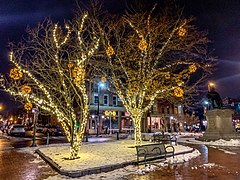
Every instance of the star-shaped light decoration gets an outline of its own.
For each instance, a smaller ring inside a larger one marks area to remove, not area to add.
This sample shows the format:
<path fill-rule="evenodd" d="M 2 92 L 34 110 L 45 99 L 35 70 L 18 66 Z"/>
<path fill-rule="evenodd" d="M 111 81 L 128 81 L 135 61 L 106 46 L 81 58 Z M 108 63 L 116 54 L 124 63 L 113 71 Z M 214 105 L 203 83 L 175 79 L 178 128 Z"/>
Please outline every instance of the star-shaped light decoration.
<path fill-rule="evenodd" d="M 106 49 L 106 53 L 108 57 L 109 55 L 109 57 L 113 55 L 114 55 L 115 52 L 114 51 L 113 47 L 110 45 L 109 44 L 107 48 Z"/>
<path fill-rule="evenodd" d="M 14 79 L 15 80 L 19 80 L 23 75 L 23 73 L 19 70 L 21 69 L 15 68 L 14 68 L 10 70 L 10 78 Z"/>
<path fill-rule="evenodd" d="M 178 34 L 180 37 L 184 37 L 186 35 L 187 31 L 185 28 L 181 27 L 180 27 L 178 31 Z"/>
<path fill-rule="evenodd" d="M 189 66 L 189 73 L 194 73 L 197 69 L 197 68 L 195 64 L 193 64 Z"/>
<path fill-rule="evenodd" d="M 30 111 L 31 110 L 33 106 L 31 102 L 27 102 L 26 104 L 25 102 L 24 108 L 28 111 Z"/>
<path fill-rule="evenodd" d="M 32 91 L 31 87 L 27 85 L 23 85 L 21 88 L 21 92 L 24 94 L 28 94 Z"/>
<path fill-rule="evenodd" d="M 101 81 L 102 82 L 106 82 L 107 80 L 108 79 L 104 76 L 102 76 Z"/>
<path fill-rule="evenodd" d="M 73 67 L 74 64 L 71 62 L 70 63 L 69 61 L 68 66 L 69 69 Z"/>
<path fill-rule="evenodd" d="M 165 79 L 170 79 L 170 74 L 169 73 L 165 73 L 164 75 Z"/>
<path fill-rule="evenodd" d="M 178 87 L 175 89 L 174 90 L 174 95 L 177 97 L 182 97 L 184 94 L 184 92 L 182 88 Z"/>
<path fill-rule="evenodd" d="M 146 40 L 143 39 L 139 42 L 138 47 L 141 51 L 142 51 L 146 50 L 148 46 L 148 42 L 147 44 Z"/>

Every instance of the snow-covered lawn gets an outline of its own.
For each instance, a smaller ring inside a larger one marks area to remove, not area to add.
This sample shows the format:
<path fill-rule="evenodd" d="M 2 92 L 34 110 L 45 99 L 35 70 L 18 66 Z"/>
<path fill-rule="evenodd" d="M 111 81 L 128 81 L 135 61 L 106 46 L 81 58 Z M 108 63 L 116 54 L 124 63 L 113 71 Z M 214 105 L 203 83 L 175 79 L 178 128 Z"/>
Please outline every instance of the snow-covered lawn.
<path fill-rule="evenodd" d="M 133 140 L 125 140 L 121 141 L 109 142 L 101 143 L 85 144 L 81 147 L 79 155 L 80 157 L 79 159 L 71 160 L 67 160 L 70 151 L 68 146 L 62 146 L 46 147 L 40 148 L 40 151 L 50 158 L 64 170 L 70 171 L 75 170 L 81 170 L 93 168 L 110 165 L 118 164 L 126 162 L 136 161 L 136 148 L 133 146 L 134 142 Z M 178 146 L 174 146 L 175 149 L 175 153 L 188 151 L 192 150 L 192 148 L 180 145 L 176 145 Z"/>

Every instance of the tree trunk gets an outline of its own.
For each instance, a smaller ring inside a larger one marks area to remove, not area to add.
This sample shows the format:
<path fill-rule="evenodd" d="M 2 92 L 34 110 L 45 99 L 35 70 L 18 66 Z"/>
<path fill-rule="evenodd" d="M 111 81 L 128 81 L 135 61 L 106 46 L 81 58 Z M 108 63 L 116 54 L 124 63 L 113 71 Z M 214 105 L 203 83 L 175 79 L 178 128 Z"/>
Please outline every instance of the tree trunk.
<path fill-rule="evenodd" d="M 85 108 L 83 108 L 82 112 L 83 116 L 82 114 L 82 119 L 80 125 L 80 126 L 78 129 L 75 124 L 77 123 L 74 123 L 74 126 L 72 130 L 73 132 L 70 144 L 71 144 L 70 151 L 71 155 L 70 153 L 70 159 L 74 159 L 78 158 L 78 153 L 84 137 L 85 128 L 87 123 L 88 111 L 89 111 L 88 106 L 85 106 Z"/>
<path fill-rule="evenodd" d="M 135 141 L 135 145 L 141 145 L 142 141 L 141 132 L 141 122 L 142 116 L 140 115 L 134 116 L 133 114 L 132 119 L 134 122 L 134 133 Z"/>

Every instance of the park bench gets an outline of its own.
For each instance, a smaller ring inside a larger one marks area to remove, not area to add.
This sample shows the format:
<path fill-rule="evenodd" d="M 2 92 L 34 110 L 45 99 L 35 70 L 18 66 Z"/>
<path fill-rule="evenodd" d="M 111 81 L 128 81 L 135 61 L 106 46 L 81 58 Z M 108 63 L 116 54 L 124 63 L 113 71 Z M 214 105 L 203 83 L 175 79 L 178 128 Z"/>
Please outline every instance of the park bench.
<path fill-rule="evenodd" d="M 165 160 L 167 156 L 173 156 L 174 158 L 174 152 L 175 150 L 173 146 L 171 145 L 169 145 L 165 146 L 164 144 L 160 143 L 154 143 L 156 144 L 152 144 L 140 145 L 136 146 L 137 156 L 137 163 L 139 164 L 140 161 L 144 161 L 146 166 L 146 162 L 150 160 L 161 159 L 159 158 L 164 158 L 164 160 Z"/>
<path fill-rule="evenodd" d="M 167 144 L 171 144 L 172 145 L 174 141 L 175 145 L 177 145 L 177 138 L 173 136 L 171 137 L 170 135 L 166 134 L 154 134 L 153 137 L 153 141 L 156 142 Z"/>

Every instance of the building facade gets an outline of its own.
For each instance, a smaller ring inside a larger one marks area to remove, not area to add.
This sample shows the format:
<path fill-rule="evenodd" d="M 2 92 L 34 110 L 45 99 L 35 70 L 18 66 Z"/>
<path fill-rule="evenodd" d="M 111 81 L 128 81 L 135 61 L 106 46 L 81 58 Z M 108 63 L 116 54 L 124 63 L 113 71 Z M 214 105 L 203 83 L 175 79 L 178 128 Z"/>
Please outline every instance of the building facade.
<path fill-rule="evenodd" d="M 108 82 L 101 82 L 98 84 L 93 84 L 92 91 L 90 95 L 90 112 L 89 119 L 87 124 L 87 128 L 86 128 L 90 134 L 107 133 L 108 133 L 110 129 L 114 132 L 116 131 L 120 131 L 124 128 L 124 124 L 121 122 L 123 122 L 128 118 L 126 112 L 125 108 L 117 95 L 113 93 L 108 90 Z"/>
<path fill-rule="evenodd" d="M 183 129 L 183 124 L 184 118 L 183 109 L 181 105 L 179 104 L 173 104 L 166 100 L 156 100 L 151 110 L 146 116 L 143 127 L 143 131 L 146 132 L 163 132 L 161 131 L 168 132 L 178 132 L 178 131 Z"/>

